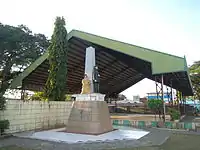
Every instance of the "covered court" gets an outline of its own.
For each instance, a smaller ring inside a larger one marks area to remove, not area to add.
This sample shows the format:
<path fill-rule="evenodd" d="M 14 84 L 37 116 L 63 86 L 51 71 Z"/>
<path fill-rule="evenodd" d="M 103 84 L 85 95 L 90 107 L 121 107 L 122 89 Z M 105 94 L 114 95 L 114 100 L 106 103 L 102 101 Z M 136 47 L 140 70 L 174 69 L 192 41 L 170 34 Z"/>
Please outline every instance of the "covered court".
<path fill-rule="evenodd" d="M 178 90 L 184 94 L 182 95 L 188 96 L 193 95 L 193 92 L 185 56 L 184 58 L 160 52 L 137 46 L 113 40 L 88 33 L 82 32 L 83 31 L 72 30 L 68 35 L 68 39 L 69 45 L 67 61 L 68 63 L 68 70 L 66 80 L 67 80 L 66 87 L 66 93 L 71 94 L 79 94 L 82 86 L 81 81 L 84 75 L 85 53 L 86 48 L 90 46 L 94 47 L 96 51 L 96 63 L 99 68 L 99 72 L 101 76 L 100 83 L 100 93 L 105 94 L 108 96 L 112 96 L 113 94 L 117 94 L 123 91 L 133 85 L 146 78 L 159 82 Z M 19 89 L 35 91 L 42 91 L 48 77 L 48 72 L 49 64 L 47 59 L 48 57 L 48 52 L 46 52 L 32 64 L 22 73 L 12 81 L 11 86 L 12 89 Z"/>

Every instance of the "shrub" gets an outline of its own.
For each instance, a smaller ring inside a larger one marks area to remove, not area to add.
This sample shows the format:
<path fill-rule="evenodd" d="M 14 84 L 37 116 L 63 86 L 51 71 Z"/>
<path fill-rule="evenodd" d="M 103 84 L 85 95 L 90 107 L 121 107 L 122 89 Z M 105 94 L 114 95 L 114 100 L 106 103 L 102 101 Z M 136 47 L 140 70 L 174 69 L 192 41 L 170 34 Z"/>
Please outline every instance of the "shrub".
<path fill-rule="evenodd" d="M 30 98 L 30 100 L 35 100 L 38 101 L 36 100 L 41 101 L 47 101 L 47 99 L 44 94 L 44 92 L 35 92 Z"/>
<path fill-rule="evenodd" d="M 66 94 L 65 97 L 65 101 L 71 101 L 72 95 L 70 95 Z"/>
<path fill-rule="evenodd" d="M 5 97 L 1 94 L 0 95 L 0 110 L 5 110 L 6 108 L 6 101 Z"/>
<path fill-rule="evenodd" d="M 0 120 L 0 134 L 2 135 L 5 131 L 5 129 L 8 129 L 10 124 L 9 125 L 9 121 L 7 120 Z"/>
<path fill-rule="evenodd" d="M 169 114 L 171 118 L 171 121 L 178 120 L 179 120 L 181 115 L 180 116 L 180 112 L 173 108 L 169 108 Z"/>
<path fill-rule="evenodd" d="M 7 120 L 0 120 L 0 135 L 1 135 L 6 131 L 4 130 L 9 128 L 9 121 Z M 0 95 L 0 110 L 2 111 L 6 109 L 6 101 L 5 97 L 1 94 Z"/>

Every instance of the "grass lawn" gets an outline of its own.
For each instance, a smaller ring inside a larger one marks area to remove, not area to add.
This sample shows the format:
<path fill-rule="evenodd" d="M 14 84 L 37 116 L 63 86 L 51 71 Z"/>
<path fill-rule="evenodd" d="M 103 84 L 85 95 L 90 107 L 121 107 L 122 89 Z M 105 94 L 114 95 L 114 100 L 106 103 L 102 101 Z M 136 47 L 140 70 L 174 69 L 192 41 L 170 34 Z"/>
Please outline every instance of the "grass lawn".
<path fill-rule="evenodd" d="M 163 145 L 159 146 L 143 147 L 127 149 L 128 148 L 122 149 L 115 149 L 118 150 L 196 150 L 200 149 L 200 135 L 196 135 L 182 134 L 173 134 Z M 30 149 L 26 149 L 18 147 L 12 146 L 8 147 L 0 148 L 0 150 L 32 150 Z"/>

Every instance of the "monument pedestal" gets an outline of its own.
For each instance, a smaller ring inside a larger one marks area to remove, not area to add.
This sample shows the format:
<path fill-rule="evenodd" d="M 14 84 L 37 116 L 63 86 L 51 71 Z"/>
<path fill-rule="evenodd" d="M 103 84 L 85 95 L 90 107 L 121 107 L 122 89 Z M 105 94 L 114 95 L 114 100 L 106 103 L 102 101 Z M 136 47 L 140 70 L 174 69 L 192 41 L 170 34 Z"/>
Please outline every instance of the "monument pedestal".
<path fill-rule="evenodd" d="M 73 103 L 72 109 L 66 127 L 66 131 L 70 133 L 91 134 L 96 135 L 108 132 L 113 130 L 112 124 L 111 123 L 110 116 L 107 103 L 104 100 L 104 95 L 100 94 L 92 93 L 94 94 L 82 94 L 72 95 L 77 98 L 76 99 Z"/>

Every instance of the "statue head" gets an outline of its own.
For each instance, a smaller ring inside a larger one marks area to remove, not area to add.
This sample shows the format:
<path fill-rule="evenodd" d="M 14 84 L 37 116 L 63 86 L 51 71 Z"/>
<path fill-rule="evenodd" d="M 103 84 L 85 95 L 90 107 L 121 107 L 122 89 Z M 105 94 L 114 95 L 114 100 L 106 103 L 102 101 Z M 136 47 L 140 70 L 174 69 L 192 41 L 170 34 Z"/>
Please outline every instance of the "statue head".
<path fill-rule="evenodd" d="M 85 72 L 84 77 L 84 78 L 88 78 L 88 76 Z"/>

